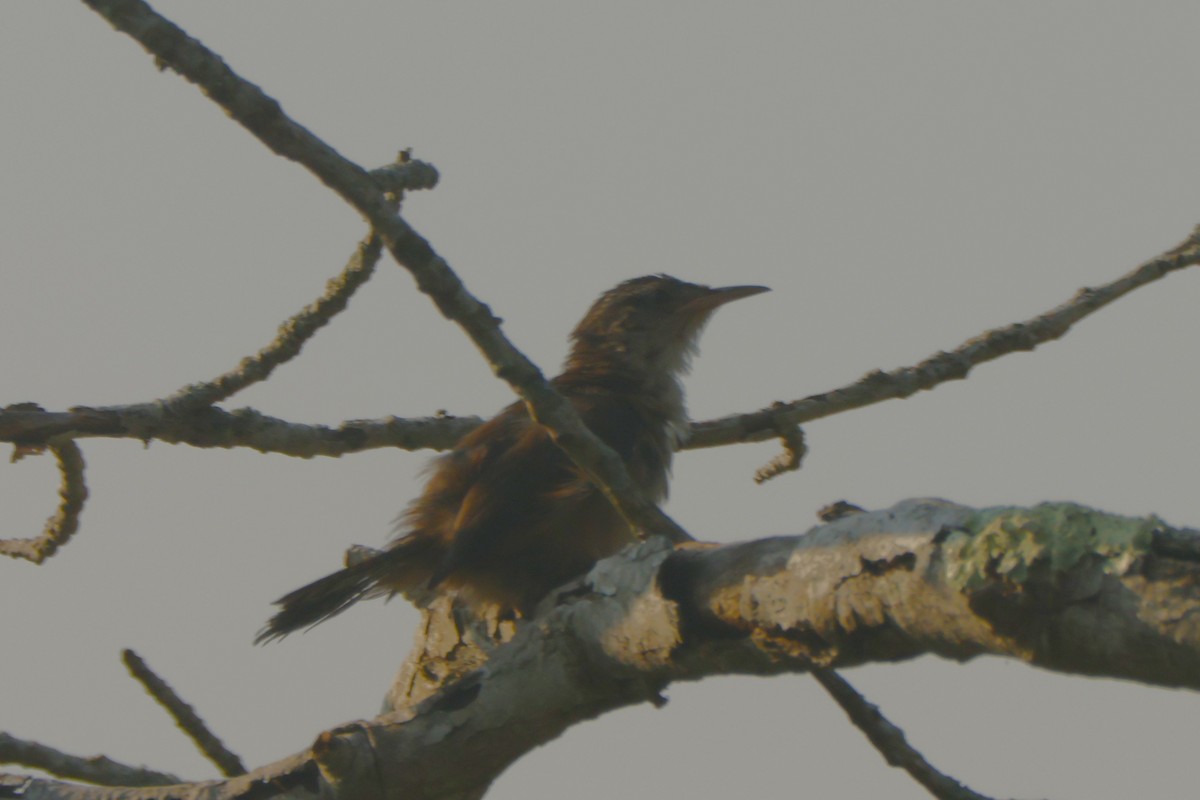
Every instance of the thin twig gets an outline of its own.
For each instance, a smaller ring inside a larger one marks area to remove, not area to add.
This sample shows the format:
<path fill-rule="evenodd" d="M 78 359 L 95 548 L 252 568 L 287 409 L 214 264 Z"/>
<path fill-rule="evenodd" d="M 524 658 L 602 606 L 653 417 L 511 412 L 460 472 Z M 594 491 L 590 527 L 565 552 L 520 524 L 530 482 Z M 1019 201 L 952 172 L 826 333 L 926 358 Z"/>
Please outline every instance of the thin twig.
<path fill-rule="evenodd" d="M 952 778 L 941 773 L 926 761 L 922 755 L 908 744 L 903 731 L 885 718 L 876 706 L 868 702 L 848 683 L 831 669 L 817 667 L 812 670 L 813 676 L 841 707 L 854 725 L 860 729 L 891 766 L 902 768 L 939 800 L 990 800 L 985 796 L 977 793 Z"/>
<path fill-rule="evenodd" d="M 72 440 L 60 440 L 48 446 L 57 461 L 61 477 L 59 492 L 60 503 L 54 515 L 48 518 L 41 535 L 34 538 L 0 540 L 0 554 L 27 560 L 39 564 L 54 554 L 60 546 L 64 545 L 78 529 L 79 517 L 88 494 L 84 473 L 85 465 L 80 448 Z M 14 460 L 39 448 L 17 449 Z"/>
<path fill-rule="evenodd" d="M 905 398 L 948 381 L 964 379 L 972 367 L 1017 351 L 1030 351 L 1040 344 L 1060 338 L 1078 321 L 1135 289 L 1157 280 L 1172 272 L 1200 263 L 1200 225 L 1185 241 L 1108 284 L 1097 288 L 1083 288 L 1070 300 L 1030 320 L 991 330 L 968 340 L 952 351 L 939 353 L 913 366 L 886 372 L 874 371 L 848 386 L 787 403 L 776 403 L 759 411 L 728 416 L 693 425 L 685 449 L 717 446 L 740 442 L 764 441 L 775 436 L 780 425 L 798 424 L 891 399 Z"/>
<path fill-rule="evenodd" d="M 152 671 L 144 661 L 131 648 L 122 651 L 123 660 L 131 675 L 143 685 L 146 690 L 172 717 L 180 729 L 195 743 L 199 750 L 217 766 L 227 778 L 245 774 L 246 770 L 239 757 L 227 749 L 219 739 L 210 731 L 191 706 L 182 700 L 166 682 Z"/>
<path fill-rule="evenodd" d="M 799 470 L 807 451 L 804 430 L 798 425 L 787 425 L 780 427 L 778 432 L 783 445 L 783 452 L 777 456 L 770 462 L 756 471 L 754 478 L 755 482 L 760 484 L 786 472 Z"/>
<path fill-rule="evenodd" d="M 327 282 L 325 293 L 281 325 L 274 340 L 255 355 L 243 359 L 237 367 L 207 382 L 188 385 L 163 401 L 174 413 L 183 413 L 224 400 L 252 384 L 266 380 L 276 367 L 297 356 L 306 342 L 338 313 L 345 309 L 350 298 L 372 275 L 382 250 L 381 240 L 372 233 L 360 243 L 340 274 Z"/>
<path fill-rule="evenodd" d="M 174 775 L 118 762 L 104 756 L 81 757 L 67 754 L 40 743 L 20 739 L 0 732 L 0 763 L 18 764 L 43 771 L 61 778 L 80 781 L 103 786 L 155 786 L 179 784 L 182 780 Z"/>
<path fill-rule="evenodd" d="M 359 246 L 339 276 L 329 281 L 324 295 L 282 325 L 275 340 L 253 357 L 243 359 L 239 366 L 211 381 L 186 387 L 157 405 L 154 411 L 166 418 L 177 418 L 227 398 L 254 383 L 265 380 L 277 366 L 298 355 L 306 341 L 346 306 L 351 296 L 372 274 L 381 253 L 381 242 L 377 236 L 369 235 Z M 87 495 L 81 454 L 74 442 L 67 440 L 50 446 L 58 460 L 63 477 L 60 506 L 56 514 L 48 520 L 42 535 L 35 539 L 0 540 L 0 553 L 40 563 L 54 554 L 78 528 L 79 515 Z M 405 188 L 429 188 L 437 182 L 437 172 L 432 166 L 411 160 L 405 151 L 398 164 L 376 171 L 373 176 L 395 194 Z M 34 404 L 18 404 L 4 410 L 19 414 L 42 414 L 42 409 Z M 45 448 L 37 444 L 20 444 L 14 452 L 14 461 L 28 454 L 40 452 Z"/>
<path fill-rule="evenodd" d="M 419 289 L 431 298 L 443 315 L 458 324 L 476 345 L 496 373 L 526 402 L 534 419 L 549 429 L 555 440 L 596 484 L 632 527 L 645 532 L 664 535 L 676 541 L 692 538 L 643 494 L 628 473 L 621 458 L 584 425 L 572 405 L 551 387 L 540 370 L 507 339 L 490 309 L 471 294 L 430 243 L 397 214 L 392 213 L 387 197 L 363 168 L 351 162 L 284 113 L 278 102 L 231 70 L 220 57 L 139 0 L 84 0 L 85 4 L 106 18 L 115 28 L 131 36 L 156 58 L 157 64 L 171 68 L 201 88 L 205 94 L 275 153 L 300 163 L 359 212 L 383 240 L 393 257 L 414 276 Z"/>
<path fill-rule="evenodd" d="M 210 381 L 186 386 L 164 401 L 172 413 L 181 414 L 225 400 L 250 385 L 266 380 L 276 367 L 297 356 L 305 343 L 337 314 L 344 310 L 353 295 L 373 274 L 382 250 L 381 239 L 372 233 L 361 242 L 339 275 L 328 282 L 324 294 L 281 325 L 275 339 L 254 356 L 243 359 L 237 367 Z M 393 196 L 392 210 L 398 210 L 402 191 L 433 188 L 438 180 L 438 171 L 431 165 L 411 158 L 410 151 L 401 151 L 396 163 L 371 171 L 371 176 L 379 187 Z"/>

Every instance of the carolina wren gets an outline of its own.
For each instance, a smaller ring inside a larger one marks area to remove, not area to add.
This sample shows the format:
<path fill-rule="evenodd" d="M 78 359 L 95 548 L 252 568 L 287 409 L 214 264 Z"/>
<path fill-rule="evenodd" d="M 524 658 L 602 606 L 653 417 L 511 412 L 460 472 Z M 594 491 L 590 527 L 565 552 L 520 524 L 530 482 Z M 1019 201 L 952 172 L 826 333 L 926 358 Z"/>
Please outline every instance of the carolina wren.
<path fill-rule="evenodd" d="M 545 429 L 531 420 L 523 403 L 517 401 L 463 438 L 452 451 L 433 460 L 425 488 L 401 516 L 396 537 L 378 553 L 287 594 L 275 603 L 280 609 L 260 632 L 255 642 L 269 641 L 333 617 L 363 598 L 401 594 L 421 606 L 439 593 L 452 591 L 475 608 L 492 605 L 527 616 L 549 591 L 588 570 L 594 563 L 634 541 L 634 534 L 601 493 L 555 444 Z M 666 498 L 672 453 L 686 430 L 687 420 L 680 377 L 687 372 L 704 325 L 719 305 L 766 291 L 764 286 L 707 287 L 656 274 L 626 281 L 600 296 L 571 334 L 572 347 L 561 374 L 550 380 L 555 389 L 572 403 L 586 425 L 621 456 L 633 479 L 655 503 Z"/>

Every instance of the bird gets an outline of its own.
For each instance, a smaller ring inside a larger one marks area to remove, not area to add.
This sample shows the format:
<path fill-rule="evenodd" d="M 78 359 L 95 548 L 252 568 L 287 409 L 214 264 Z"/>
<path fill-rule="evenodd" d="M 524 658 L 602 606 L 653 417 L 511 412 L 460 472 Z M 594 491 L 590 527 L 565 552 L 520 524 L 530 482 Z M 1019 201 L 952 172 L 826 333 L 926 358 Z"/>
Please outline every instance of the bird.
<path fill-rule="evenodd" d="M 619 513 L 518 400 L 463 437 L 451 451 L 432 460 L 424 489 L 398 518 L 396 534 L 386 548 L 279 598 L 278 610 L 256 636 L 256 644 L 273 640 L 332 618 L 362 599 L 400 594 L 420 606 L 449 591 L 477 613 L 493 607 L 501 614 L 527 617 L 550 591 L 587 571 L 596 562 L 619 551 L 637 539 Z M 658 503 L 666 499 L 672 454 L 686 433 L 688 423 L 680 378 L 688 372 L 704 326 L 718 306 L 769 290 L 756 284 L 712 288 L 659 273 L 627 280 L 599 296 L 571 333 L 571 346 L 561 373 L 549 383 L 571 403 L 589 429 L 621 457 L 632 478 L 649 500 Z"/>

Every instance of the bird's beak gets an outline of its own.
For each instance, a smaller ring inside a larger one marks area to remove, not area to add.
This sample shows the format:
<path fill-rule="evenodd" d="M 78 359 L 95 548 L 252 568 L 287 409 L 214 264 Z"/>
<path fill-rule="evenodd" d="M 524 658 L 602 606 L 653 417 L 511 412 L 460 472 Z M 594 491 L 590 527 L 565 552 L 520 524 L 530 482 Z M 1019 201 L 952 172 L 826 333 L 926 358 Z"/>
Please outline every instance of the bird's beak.
<path fill-rule="evenodd" d="M 739 299 L 770 291 L 769 287 L 752 285 L 710 288 L 707 293 L 687 303 L 685 307 L 689 312 L 696 313 L 709 312 L 726 303 Z"/>

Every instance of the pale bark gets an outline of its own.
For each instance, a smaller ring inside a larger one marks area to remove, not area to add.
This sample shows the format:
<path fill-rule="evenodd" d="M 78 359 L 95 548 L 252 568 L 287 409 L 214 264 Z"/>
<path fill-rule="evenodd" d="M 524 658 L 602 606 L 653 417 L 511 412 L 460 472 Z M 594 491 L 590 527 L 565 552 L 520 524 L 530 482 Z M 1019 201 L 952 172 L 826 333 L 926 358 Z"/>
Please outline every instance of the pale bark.
<path fill-rule="evenodd" d="M 1124 678 L 1165 686 L 1200 688 L 1200 532 L 1171 528 L 1156 518 L 1125 518 L 1070 504 L 977 510 L 938 500 L 912 500 L 883 511 L 851 515 L 803 534 L 720 546 L 674 549 L 660 540 L 644 543 L 600 563 L 586 578 L 548 597 L 533 619 L 516 624 L 485 622 L 478 629 L 454 620 L 448 602 L 433 608 L 388 703 L 392 713 L 324 732 L 310 750 L 240 778 L 172 787 L 119 790 L 68 785 L 44 780 L 0 781 L 0 797 L 44 798 L 299 797 L 477 798 L 512 761 L 577 723 L 624 705 L 662 701 L 661 691 L 672 681 L 735 673 L 765 675 L 897 660 L 930 653 L 959 661 L 990 653 L 1065 672 Z"/>

